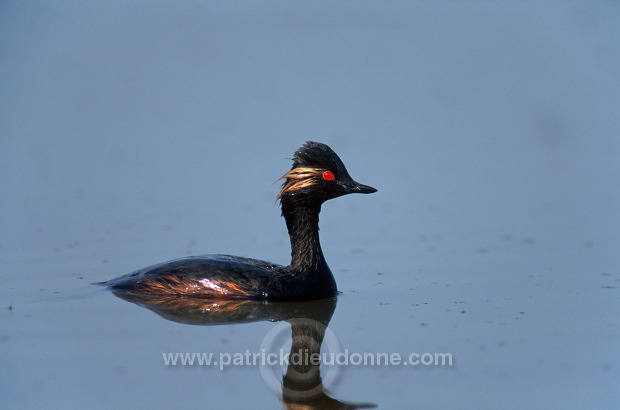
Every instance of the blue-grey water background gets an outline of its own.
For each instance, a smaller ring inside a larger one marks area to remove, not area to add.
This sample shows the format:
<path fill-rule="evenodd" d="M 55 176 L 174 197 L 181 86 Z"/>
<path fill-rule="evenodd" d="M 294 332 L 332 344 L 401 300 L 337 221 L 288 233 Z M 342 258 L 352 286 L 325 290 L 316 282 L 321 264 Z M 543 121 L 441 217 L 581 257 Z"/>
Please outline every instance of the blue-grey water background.
<path fill-rule="evenodd" d="M 620 114 L 620 5 L 611 1 L 528 2 L 163 2 L 3 2 L 0 8 L 0 354 L 1 408 L 279 408 L 278 396 L 265 385 L 257 367 L 204 368 L 164 366 L 161 352 L 255 352 L 274 322 L 206 327 L 174 323 L 90 285 L 160 261 L 191 254 L 228 253 L 288 263 L 288 237 L 275 200 L 281 175 L 289 169 L 292 152 L 308 139 L 326 142 L 339 154 L 356 180 L 379 188 L 375 195 L 342 197 L 323 206 L 320 239 L 342 292 L 330 328 L 350 352 L 450 352 L 455 359 L 454 367 L 345 367 L 330 392 L 340 399 L 378 404 L 379 408 L 617 408 L 620 404 L 620 256 Z"/>

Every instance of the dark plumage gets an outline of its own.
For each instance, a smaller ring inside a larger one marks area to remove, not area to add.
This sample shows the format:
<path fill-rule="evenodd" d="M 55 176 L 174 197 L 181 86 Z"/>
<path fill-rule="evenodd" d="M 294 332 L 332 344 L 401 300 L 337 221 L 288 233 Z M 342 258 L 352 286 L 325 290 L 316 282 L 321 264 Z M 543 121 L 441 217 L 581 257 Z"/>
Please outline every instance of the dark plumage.
<path fill-rule="evenodd" d="M 183 258 L 151 266 L 103 283 L 113 290 L 150 294 L 172 294 L 210 298 L 236 298 L 274 300 L 308 300 L 334 296 L 337 291 L 335 280 L 324 258 L 319 241 L 318 223 L 321 204 L 327 200 L 351 193 L 374 193 L 377 189 L 357 183 L 351 178 L 342 162 L 335 152 L 324 143 L 308 142 L 295 152 L 291 170 L 283 176 L 284 182 L 278 196 L 291 241 L 291 264 L 287 266 L 279 265 L 259 260 L 227 255 L 208 255 Z"/>

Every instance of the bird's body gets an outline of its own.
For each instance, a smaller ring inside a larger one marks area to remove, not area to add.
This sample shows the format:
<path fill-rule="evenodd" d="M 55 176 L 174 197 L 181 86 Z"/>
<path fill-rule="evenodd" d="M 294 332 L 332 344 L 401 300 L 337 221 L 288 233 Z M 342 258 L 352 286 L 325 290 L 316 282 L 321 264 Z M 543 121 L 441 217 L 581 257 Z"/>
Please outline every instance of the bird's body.
<path fill-rule="evenodd" d="M 350 193 L 373 193 L 376 189 L 359 184 L 352 180 L 338 156 L 325 144 L 309 142 L 295 152 L 293 168 L 284 176 L 285 180 L 279 197 L 291 242 L 291 265 L 285 266 L 255 259 L 226 255 L 209 255 L 188 257 L 157 264 L 103 283 L 110 288 L 119 291 L 152 294 L 181 295 L 208 298 L 233 298 L 275 300 L 306 300 L 330 297 L 337 293 L 336 282 L 326 262 L 320 245 L 318 223 L 321 204 L 329 199 Z"/>
<path fill-rule="evenodd" d="M 276 300 L 303 300 L 316 299 L 334 296 L 337 290 L 335 282 L 330 270 L 301 272 L 295 275 L 287 272 L 287 267 L 260 260 L 230 255 L 203 255 L 177 259 L 148 267 L 106 282 L 107 285 L 115 290 L 153 294 L 173 294 L 196 297 L 233 298 Z"/>

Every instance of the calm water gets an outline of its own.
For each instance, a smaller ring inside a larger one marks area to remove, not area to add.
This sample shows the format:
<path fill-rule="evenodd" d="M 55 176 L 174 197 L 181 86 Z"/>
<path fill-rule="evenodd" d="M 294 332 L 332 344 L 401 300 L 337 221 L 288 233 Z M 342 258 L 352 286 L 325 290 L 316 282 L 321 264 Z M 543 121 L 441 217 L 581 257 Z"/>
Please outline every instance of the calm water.
<path fill-rule="evenodd" d="M 323 365 L 321 404 L 358 403 L 385 408 L 617 408 L 620 404 L 619 249 L 620 163 L 620 48 L 619 5 L 597 1 L 533 5 L 383 4 L 368 2 L 293 5 L 284 2 L 220 4 L 189 2 L 138 4 L 85 2 L 39 6 L 4 4 L 0 13 L 0 158 L 2 225 L 0 232 L 0 395 L 3 408 L 281 408 L 292 401 L 290 380 L 282 391 L 282 376 L 296 369 L 253 365 L 165 365 L 164 353 L 212 353 L 217 359 L 274 348 L 290 351 L 290 331 L 324 337 L 321 353 L 401 355 L 447 353 L 453 358 L 452 366 L 381 365 Z M 309 139 L 325 142 L 339 153 L 355 180 L 379 188 L 374 195 L 352 195 L 326 203 L 320 218 L 323 248 L 342 292 L 336 303 L 279 305 L 175 305 L 173 301 L 126 301 L 92 284 L 151 264 L 190 254 L 228 253 L 288 263 L 288 236 L 274 200 L 293 151 Z"/>

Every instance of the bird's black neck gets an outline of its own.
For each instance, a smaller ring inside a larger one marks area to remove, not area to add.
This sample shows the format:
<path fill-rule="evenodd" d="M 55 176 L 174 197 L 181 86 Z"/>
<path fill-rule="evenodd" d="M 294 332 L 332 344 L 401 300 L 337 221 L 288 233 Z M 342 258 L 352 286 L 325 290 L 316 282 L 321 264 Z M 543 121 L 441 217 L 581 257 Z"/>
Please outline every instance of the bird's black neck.
<path fill-rule="evenodd" d="M 291 244 L 291 264 L 286 268 L 290 273 L 295 274 L 306 272 L 311 272 L 330 271 L 324 258 L 319 239 L 319 228 L 318 226 L 321 203 L 298 203 L 292 199 L 282 198 L 282 214 L 285 218 Z"/>

